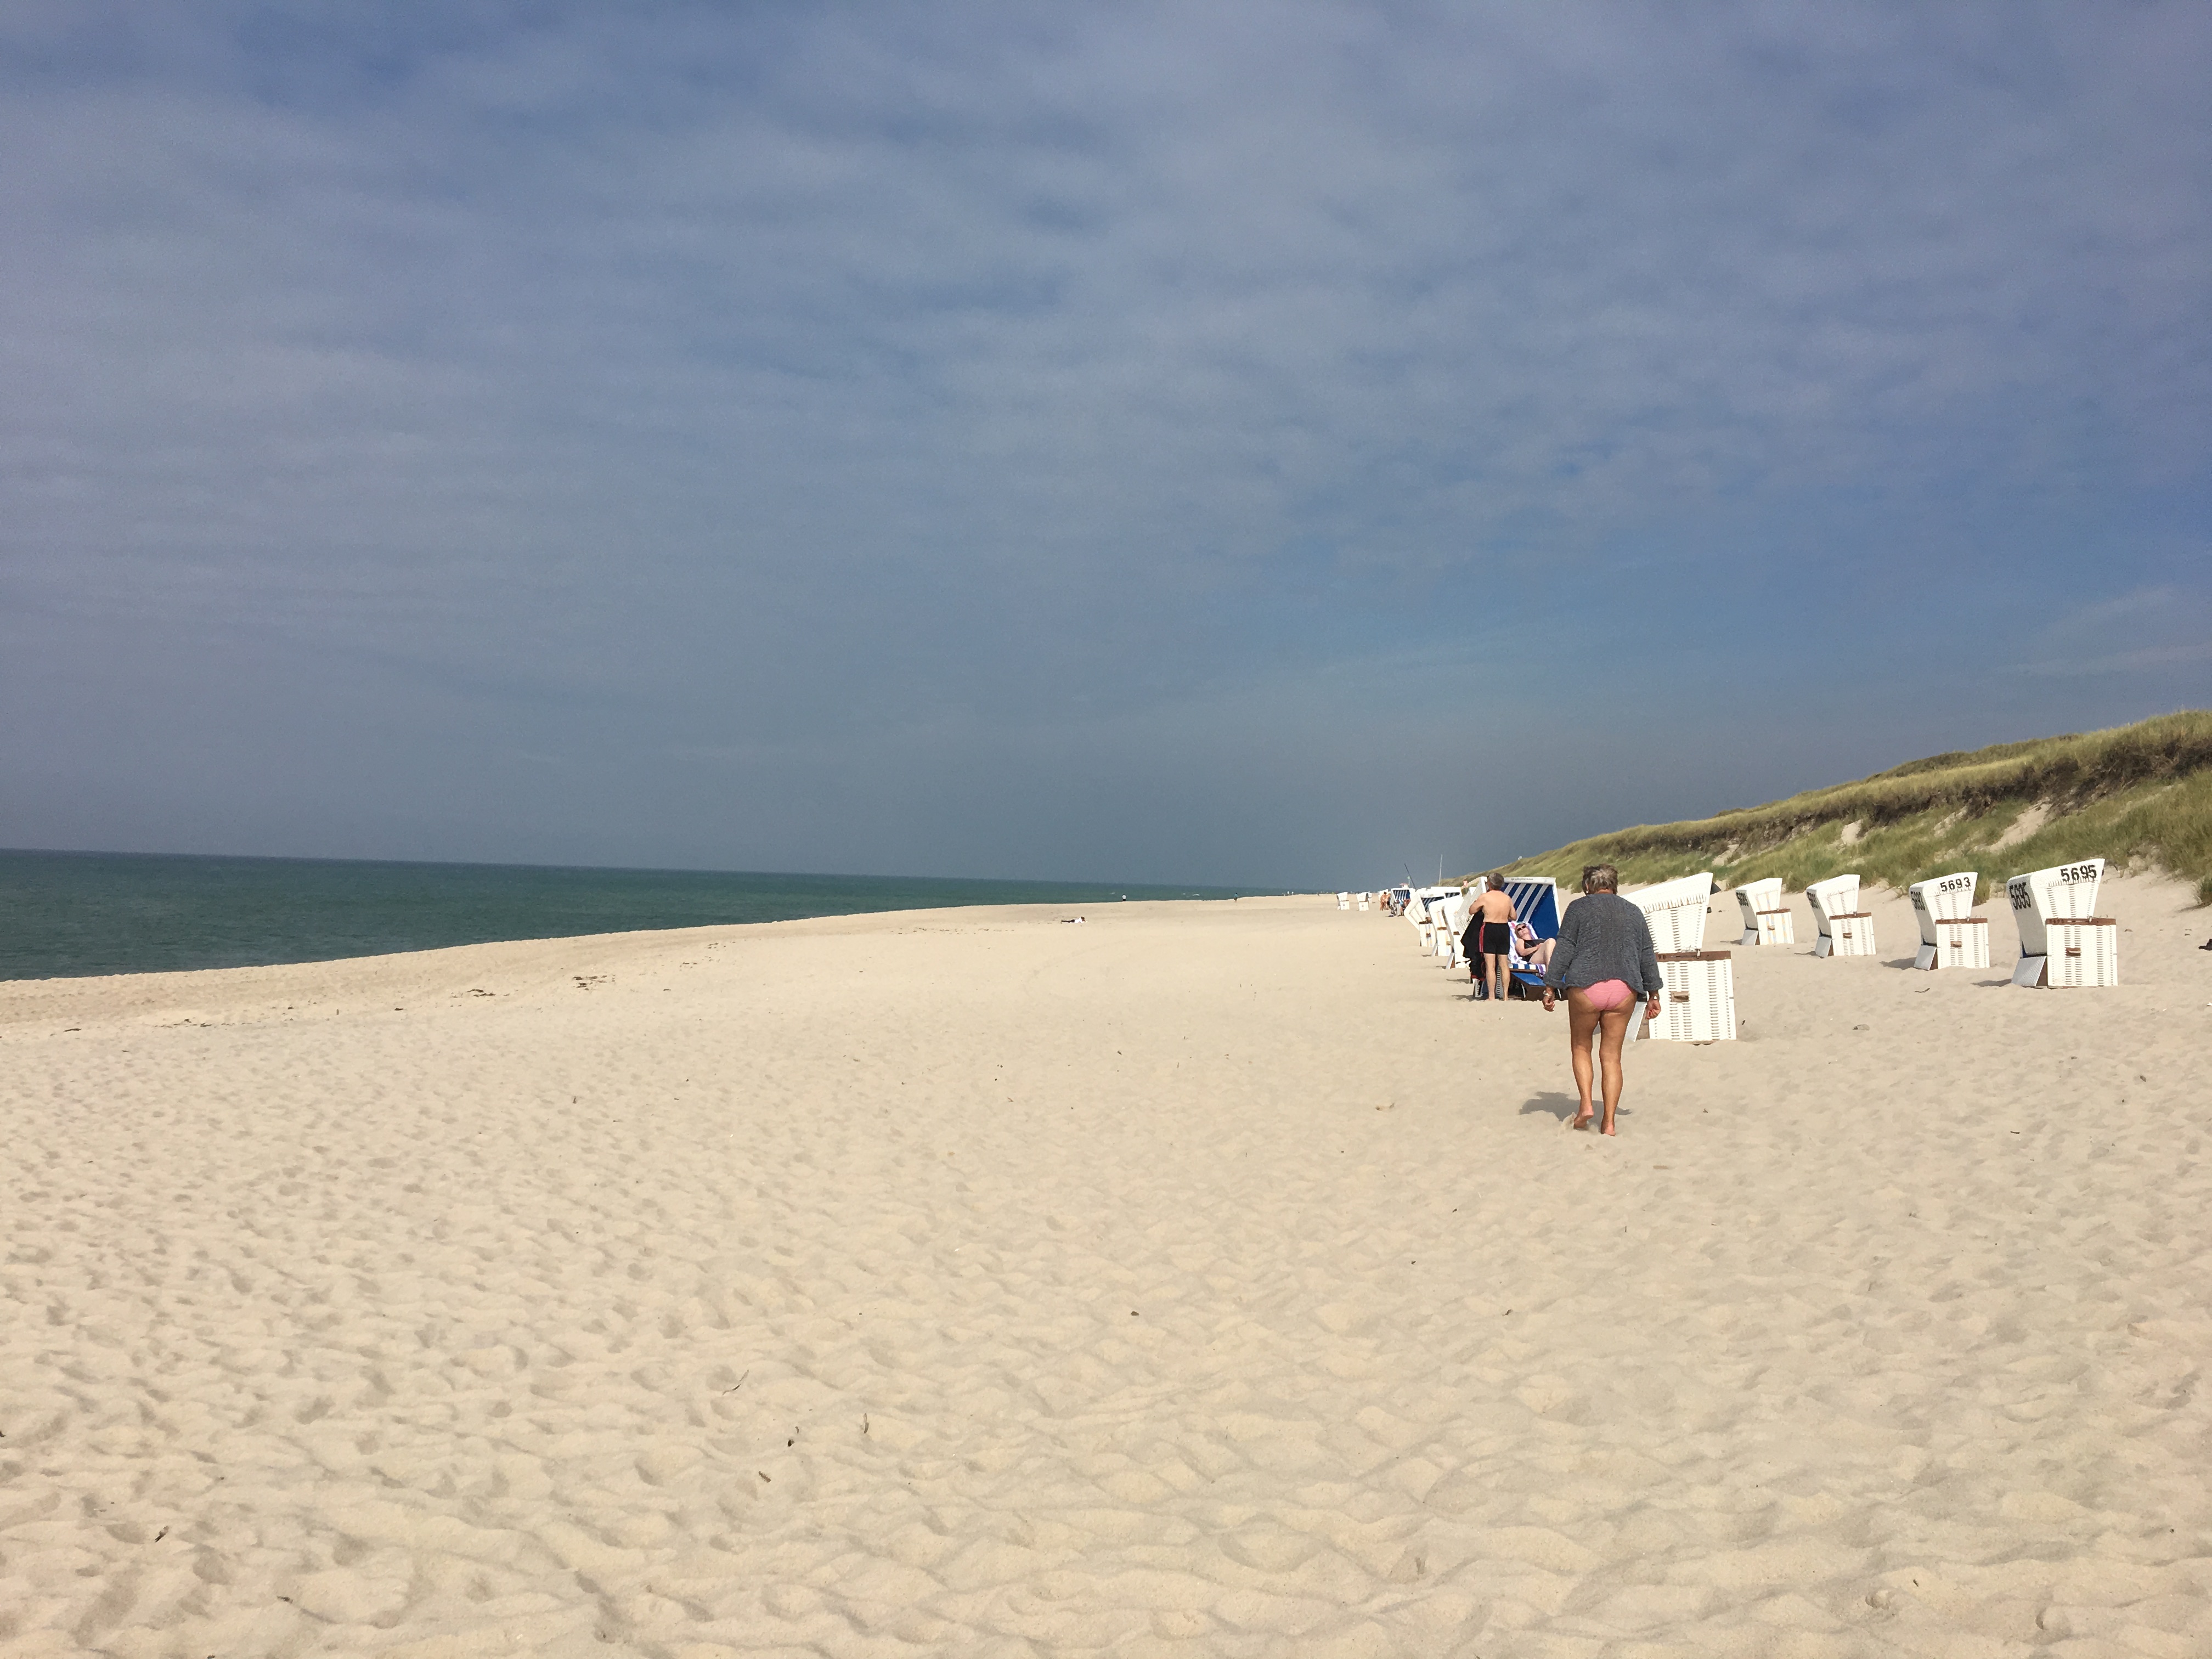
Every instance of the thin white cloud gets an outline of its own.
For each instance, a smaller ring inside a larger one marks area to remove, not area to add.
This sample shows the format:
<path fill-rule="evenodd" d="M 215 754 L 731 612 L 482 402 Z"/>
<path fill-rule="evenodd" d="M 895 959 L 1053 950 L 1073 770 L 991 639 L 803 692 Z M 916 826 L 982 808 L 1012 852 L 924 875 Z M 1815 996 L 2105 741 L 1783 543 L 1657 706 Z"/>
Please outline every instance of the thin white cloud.
<path fill-rule="evenodd" d="M 2181 665 L 2212 662 L 2212 641 L 2191 644 L 2147 647 L 2107 654 L 2051 659 L 2026 665 L 2024 672 L 2046 677 L 2066 678 L 2132 674 Z"/>

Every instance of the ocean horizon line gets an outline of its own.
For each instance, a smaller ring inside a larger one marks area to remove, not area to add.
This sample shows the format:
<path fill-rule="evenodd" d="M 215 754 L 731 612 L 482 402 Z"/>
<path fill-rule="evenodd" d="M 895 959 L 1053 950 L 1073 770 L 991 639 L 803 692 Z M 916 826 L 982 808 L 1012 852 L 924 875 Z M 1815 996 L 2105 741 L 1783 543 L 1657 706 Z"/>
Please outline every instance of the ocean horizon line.
<path fill-rule="evenodd" d="M 42 979 L 268 965 L 391 954 L 474 944 L 978 905 L 1231 899 L 1288 890 L 1261 886 L 538 864 L 46 848 L 0 848 L 0 980 Z"/>
<path fill-rule="evenodd" d="M 331 854 L 190 852 L 19 846 L 0 848 L 0 856 L 165 860 L 588 872 L 592 873 L 785 878 L 794 879 L 937 882 L 1137 888 L 1158 890 L 1167 888 L 1254 896 L 1308 890 L 1285 885 L 1210 882 L 1138 881 L 1110 878 L 945 875 L 915 872 L 781 869 L 684 865 L 617 864 L 489 859 L 376 857 Z"/>

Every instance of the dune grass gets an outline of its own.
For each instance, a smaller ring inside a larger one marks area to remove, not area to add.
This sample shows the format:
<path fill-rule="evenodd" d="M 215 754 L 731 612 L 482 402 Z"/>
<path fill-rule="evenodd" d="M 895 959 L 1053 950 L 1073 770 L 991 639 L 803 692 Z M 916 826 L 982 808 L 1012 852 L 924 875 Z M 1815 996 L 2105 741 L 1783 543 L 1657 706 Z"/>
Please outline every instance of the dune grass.
<path fill-rule="evenodd" d="M 2117 866 L 2155 866 L 2194 884 L 2200 903 L 2212 903 L 2212 712 L 2193 709 L 2118 728 L 1931 756 L 1858 781 L 1698 820 L 1624 829 L 1516 861 L 1510 872 L 1553 875 L 1572 887 L 1586 863 L 1614 862 L 1626 882 L 1645 883 L 1711 868 L 1723 886 L 1778 875 L 1790 890 L 1846 871 L 1895 888 L 1966 866 L 1981 873 L 1980 895 L 2011 874 L 2100 855 Z"/>

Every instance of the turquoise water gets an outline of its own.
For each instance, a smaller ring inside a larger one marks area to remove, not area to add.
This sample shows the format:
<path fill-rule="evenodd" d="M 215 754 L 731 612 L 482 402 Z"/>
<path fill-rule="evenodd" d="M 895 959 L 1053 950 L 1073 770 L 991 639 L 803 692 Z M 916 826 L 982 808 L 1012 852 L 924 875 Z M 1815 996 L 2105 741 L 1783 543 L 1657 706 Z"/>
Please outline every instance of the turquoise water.
<path fill-rule="evenodd" d="M 1255 890 L 896 878 L 13 851 L 0 851 L 0 980 L 179 970 L 324 960 L 486 942 L 913 908 L 1008 903 L 1099 904 L 1121 899 L 1227 898 Z"/>

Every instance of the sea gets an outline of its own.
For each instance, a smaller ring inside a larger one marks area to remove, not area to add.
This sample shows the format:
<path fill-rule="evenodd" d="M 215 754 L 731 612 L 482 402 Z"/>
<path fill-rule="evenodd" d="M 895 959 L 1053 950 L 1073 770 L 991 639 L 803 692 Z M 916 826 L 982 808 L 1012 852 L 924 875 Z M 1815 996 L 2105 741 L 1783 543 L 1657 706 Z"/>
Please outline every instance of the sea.
<path fill-rule="evenodd" d="M 0 980 L 112 975 L 320 961 L 490 942 L 928 908 L 1032 903 L 1082 906 L 1150 899 L 1228 899 L 1276 890 L 921 878 L 0 850 Z"/>

